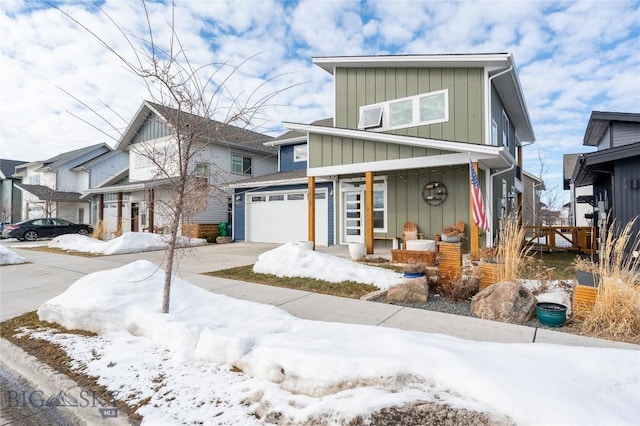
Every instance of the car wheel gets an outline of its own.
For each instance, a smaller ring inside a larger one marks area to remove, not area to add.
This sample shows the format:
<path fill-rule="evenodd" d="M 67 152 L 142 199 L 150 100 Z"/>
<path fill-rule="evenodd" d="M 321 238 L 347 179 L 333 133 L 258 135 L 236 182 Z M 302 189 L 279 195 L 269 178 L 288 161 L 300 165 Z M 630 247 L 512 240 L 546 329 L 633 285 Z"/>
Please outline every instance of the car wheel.
<path fill-rule="evenodd" d="M 78 234 L 81 235 L 85 236 L 88 235 L 88 230 L 83 228 L 78 230 Z"/>
<path fill-rule="evenodd" d="M 38 235 L 37 232 L 33 231 L 26 231 L 24 235 L 24 239 L 28 241 L 35 241 L 38 239 Z"/>

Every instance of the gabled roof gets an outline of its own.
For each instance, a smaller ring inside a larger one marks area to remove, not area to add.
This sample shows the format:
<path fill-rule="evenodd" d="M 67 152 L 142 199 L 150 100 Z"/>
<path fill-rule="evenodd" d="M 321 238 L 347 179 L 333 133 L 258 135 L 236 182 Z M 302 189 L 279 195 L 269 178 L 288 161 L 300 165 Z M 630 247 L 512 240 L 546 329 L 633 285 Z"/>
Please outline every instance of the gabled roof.
<path fill-rule="evenodd" d="M 307 133 L 295 130 L 291 130 L 277 137 L 272 140 L 264 143 L 268 146 L 274 146 L 285 145 L 303 142 L 307 142 Z M 334 119 L 332 118 L 326 118 L 324 119 L 318 120 L 311 123 L 311 125 L 332 127 Z"/>
<path fill-rule="evenodd" d="M 636 113 L 604 112 L 594 111 L 591 114 L 587 127 L 583 141 L 583 145 L 593 146 L 597 146 L 602 137 L 607 130 L 611 122 L 631 122 L 640 123 L 640 114 Z"/>
<path fill-rule="evenodd" d="M 40 201 L 61 202 L 75 202 L 82 201 L 80 198 L 82 194 L 75 192 L 56 191 L 44 185 L 30 185 L 18 183 L 13 184 L 21 190 L 29 193 L 37 197 Z"/>
<path fill-rule="evenodd" d="M 90 169 L 91 167 L 114 156 L 125 153 L 124 151 L 115 150 L 111 150 L 83 163 L 78 165 L 70 170 L 73 171 L 81 171 Z"/>
<path fill-rule="evenodd" d="M 0 179 L 10 179 L 15 172 L 15 167 L 27 163 L 26 161 L 12 160 L 4 159 L 0 159 Z"/>
<path fill-rule="evenodd" d="M 272 139 L 272 136 L 265 135 L 249 130 L 214 120 L 206 119 L 184 112 L 180 112 L 172 108 L 148 101 L 143 102 L 118 143 L 116 149 L 121 150 L 126 150 L 140 128 L 147 118 L 150 112 L 159 117 L 165 124 L 171 128 L 171 123 L 176 121 L 177 118 L 185 121 L 194 120 L 206 123 L 207 128 L 211 129 L 209 136 L 204 136 L 207 142 L 255 152 L 272 154 L 276 151 L 271 147 L 265 146 L 264 143 Z"/>
<path fill-rule="evenodd" d="M 35 171 L 44 171 L 56 169 L 58 167 L 92 152 L 93 151 L 103 149 L 104 153 L 112 150 L 106 143 L 101 143 L 89 146 L 66 152 L 57 155 L 46 160 L 39 162 L 43 165 L 39 168 Z"/>
<path fill-rule="evenodd" d="M 510 53 L 485 53 L 481 54 L 424 54 L 402 55 L 350 56 L 324 57 L 313 57 L 313 62 L 333 75 L 336 68 L 433 68 L 476 68 L 481 67 L 487 70 L 490 78 L 496 77 L 492 81 L 501 99 L 509 113 L 511 121 L 521 142 L 535 142 L 535 136 L 513 58 Z"/>

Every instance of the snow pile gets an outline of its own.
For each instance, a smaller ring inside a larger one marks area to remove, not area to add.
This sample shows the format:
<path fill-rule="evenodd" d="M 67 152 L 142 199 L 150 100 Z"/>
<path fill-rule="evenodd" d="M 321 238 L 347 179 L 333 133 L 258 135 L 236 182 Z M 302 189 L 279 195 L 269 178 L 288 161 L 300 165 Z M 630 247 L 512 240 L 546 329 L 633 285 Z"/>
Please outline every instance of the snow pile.
<path fill-rule="evenodd" d="M 381 289 L 386 289 L 402 282 L 402 274 L 393 271 L 363 264 L 311 250 L 293 243 L 288 243 L 260 255 L 252 270 L 257 273 L 271 274 L 280 277 L 299 277 L 319 279 L 332 282 L 352 281 L 376 286 Z"/>
<path fill-rule="evenodd" d="M 178 365 L 192 365 L 204 371 L 210 363 L 239 367 L 245 374 L 254 377 L 235 390 L 238 401 L 253 394 L 254 401 L 290 419 L 301 421 L 328 413 L 355 416 L 386 406 L 421 399 L 437 399 L 453 405 L 509 416 L 518 424 L 635 424 L 640 417 L 638 352 L 617 349 L 566 347 L 542 344 L 504 344 L 467 341 L 447 336 L 406 331 L 381 327 L 319 322 L 298 319 L 275 307 L 237 300 L 203 290 L 177 278 L 173 281 L 170 314 L 160 314 L 164 273 L 154 264 L 141 260 L 117 269 L 87 275 L 76 282 L 65 292 L 43 304 L 38 311 L 40 319 L 108 335 L 103 337 L 115 339 L 124 347 L 111 355 L 132 353 L 125 342 L 144 338 L 150 345 L 171 351 L 163 362 L 178 370 Z M 144 351 L 135 350 L 135 358 L 144 363 Z M 102 357 L 100 362 L 108 366 L 109 357 Z M 129 374 L 119 385 L 132 381 Z M 171 388 L 172 398 L 181 390 Z"/>
<path fill-rule="evenodd" d="M 70 250 L 107 255 L 122 254 L 149 251 L 164 250 L 167 246 L 168 237 L 161 234 L 133 232 L 127 232 L 121 236 L 108 241 L 103 241 L 88 237 L 75 234 L 62 235 L 55 238 L 48 244 L 49 247 Z M 199 246 L 208 244 L 205 239 L 191 239 L 184 237 L 178 237 L 178 246 Z"/>
<path fill-rule="evenodd" d="M 0 265 L 19 264 L 26 263 L 27 259 L 16 254 L 16 253 L 2 245 L 0 245 Z"/>

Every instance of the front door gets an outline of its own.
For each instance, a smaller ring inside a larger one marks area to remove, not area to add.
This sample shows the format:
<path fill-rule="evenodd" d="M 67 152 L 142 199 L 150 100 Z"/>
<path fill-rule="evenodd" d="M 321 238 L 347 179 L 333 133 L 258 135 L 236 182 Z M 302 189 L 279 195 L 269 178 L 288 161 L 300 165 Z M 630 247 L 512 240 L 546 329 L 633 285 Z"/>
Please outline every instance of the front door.
<path fill-rule="evenodd" d="M 364 191 L 350 191 L 346 192 L 343 192 L 343 242 L 348 243 L 356 242 L 359 243 L 364 243 Z"/>

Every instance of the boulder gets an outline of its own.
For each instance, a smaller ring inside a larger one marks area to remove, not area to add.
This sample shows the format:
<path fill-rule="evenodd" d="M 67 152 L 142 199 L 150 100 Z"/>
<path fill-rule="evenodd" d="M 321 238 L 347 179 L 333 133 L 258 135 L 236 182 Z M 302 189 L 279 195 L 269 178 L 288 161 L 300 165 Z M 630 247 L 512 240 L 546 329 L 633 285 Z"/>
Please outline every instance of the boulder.
<path fill-rule="evenodd" d="M 403 279 L 402 283 L 388 289 L 386 300 L 387 302 L 410 303 L 426 303 L 428 296 L 428 285 L 425 277 L 419 277 L 421 278 L 407 279 Z"/>
<path fill-rule="evenodd" d="M 520 283 L 512 281 L 505 281 L 489 286 L 481 291 L 473 297 L 471 309 L 474 314 L 480 318 L 505 322 L 522 324 L 530 320 L 535 316 L 536 299 L 532 292 Z"/>

